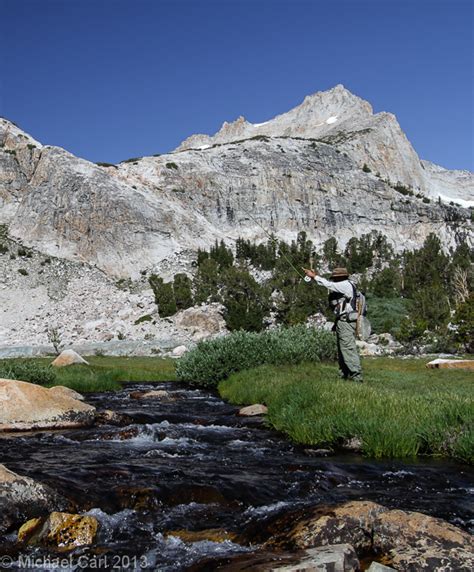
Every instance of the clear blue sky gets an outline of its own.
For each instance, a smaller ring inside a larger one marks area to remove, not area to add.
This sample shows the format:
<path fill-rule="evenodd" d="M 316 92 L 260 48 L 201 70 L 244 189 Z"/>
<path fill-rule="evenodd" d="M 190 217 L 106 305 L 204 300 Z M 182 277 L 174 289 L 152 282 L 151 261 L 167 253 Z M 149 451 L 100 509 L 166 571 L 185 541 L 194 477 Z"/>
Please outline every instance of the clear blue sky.
<path fill-rule="evenodd" d="M 473 13 L 471 0 L 39 0 L 0 0 L 2 38 L 0 100 L 0 114 L 15 122 L 41 142 L 60 146 L 91 161 L 117 162 L 130 157 L 170 151 L 193 132 L 214 133 L 224 121 L 243 115 L 251 122 L 264 121 L 299 104 L 305 95 L 341 84 L 371 103 L 376 111 L 393 111 L 420 156 L 449 168 L 473 169 Z"/>

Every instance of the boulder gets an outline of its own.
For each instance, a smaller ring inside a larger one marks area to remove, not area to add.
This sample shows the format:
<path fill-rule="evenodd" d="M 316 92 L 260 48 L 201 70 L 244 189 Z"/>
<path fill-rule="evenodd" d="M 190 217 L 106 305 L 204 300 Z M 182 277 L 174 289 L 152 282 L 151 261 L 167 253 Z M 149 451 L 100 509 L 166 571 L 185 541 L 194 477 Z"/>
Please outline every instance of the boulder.
<path fill-rule="evenodd" d="M 188 349 L 186 346 L 182 345 L 175 347 L 172 352 L 172 356 L 175 357 L 180 357 L 189 350 Z"/>
<path fill-rule="evenodd" d="M 7 531 L 15 524 L 27 518 L 36 517 L 52 510 L 63 509 L 69 507 L 69 502 L 48 486 L 40 483 L 28 477 L 19 475 L 7 469 L 4 465 L 0 465 L 0 504 L 1 510 L 0 533 Z"/>
<path fill-rule="evenodd" d="M 95 418 L 96 424 L 106 425 L 123 426 L 129 425 L 133 423 L 133 419 L 129 416 L 112 410 L 102 410 L 104 411 L 96 412 Z"/>
<path fill-rule="evenodd" d="M 278 518 L 267 526 L 265 548 L 278 548 L 306 549 L 323 545 L 338 543 L 352 544 L 358 553 L 383 555 L 388 564 L 393 565 L 396 570 L 410 572 L 414 570 L 450 570 L 460 572 L 474 569 L 473 539 L 470 534 L 440 519 L 415 512 L 388 509 L 375 503 L 367 501 L 353 501 L 334 507 L 316 507 L 299 514 L 288 514 Z"/>
<path fill-rule="evenodd" d="M 373 524 L 373 541 L 375 550 L 390 557 L 391 563 L 395 569 L 405 571 L 412 570 L 415 565 L 421 570 L 454 570 L 458 572 L 474 570 L 474 543 L 471 535 L 445 521 L 415 512 L 407 512 L 400 510 L 391 510 L 378 514 Z"/>
<path fill-rule="evenodd" d="M 382 348 L 374 343 L 371 343 L 364 341 L 357 340 L 356 343 L 359 350 L 361 356 L 368 357 L 381 355 L 383 352 Z"/>
<path fill-rule="evenodd" d="M 68 387 L 64 386 L 54 386 L 48 390 L 51 394 L 60 396 L 69 397 L 80 401 L 84 401 L 84 396 L 76 391 Z"/>
<path fill-rule="evenodd" d="M 71 365 L 76 364 L 82 364 L 89 365 L 89 363 L 85 360 L 77 353 L 73 350 L 69 349 L 61 352 L 61 354 L 53 361 L 51 365 L 55 367 L 62 367 Z"/>
<path fill-rule="evenodd" d="M 172 398 L 169 392 L 165 390 L 150 390 L 148 391 L 135 391 L 130 393 L 130 398 L 135 399 L 164 399 L 168 400 L 172 399 Z"/>
<path fill-rule="evenodd" d="M 256 404 L 244 407 L 239 410 L 238 415 L 243 416 L 253 416 L 264 415 L 268 413 L 268 407 L 263 404 Z"/>
<path fill-rule="evenodd" d="M 426 364 L 426 368 L 447 369 L 465 369 L 474 371 L 474 360 L 468 360 L 446 359 L 436 359 Z"/>
<path fill-rule="evenodd" d="M 18 534 L 18 540 L 32 545 L 39 544 L 61 551 L 68 551 L 79 547 L 93 544 L 98 530 L 98 521 L 92 516 L 74 514 L 62 512 L 53 512 L 46 518 L 30 520 L 21 527 Z"/>
<path fill-rule="evenodd" d="M 93 424 L 95 415 L 95 408 L 55 389 L 48 389 L 34 384 L 16 380 L 0 379 L 0 431 L 25 430 L 74 427 Z"/>
<path fill-rule="evenodd" d="M 185 328 L 190 331 L 191 337 L 196 341 L 222 334 L 227 332 L 225 321 L 223 317 L 223 307 L 218 304 L 209 304 L 197 307 L 193 307 L 180 311 L 173 317 L 173 321 L 176 327 L 181 328 Z"/>

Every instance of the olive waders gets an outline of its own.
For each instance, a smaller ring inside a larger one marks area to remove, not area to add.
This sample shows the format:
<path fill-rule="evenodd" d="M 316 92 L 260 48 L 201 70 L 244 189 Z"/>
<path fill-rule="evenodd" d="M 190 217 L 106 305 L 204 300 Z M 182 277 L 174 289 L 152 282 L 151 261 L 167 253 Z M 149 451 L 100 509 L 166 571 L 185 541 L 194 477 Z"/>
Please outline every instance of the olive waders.
<path fill-rule="evenodd" d="M 362 382 L 362 373 L 360 359 L 356 343 L 356 332 L 357 322 L 348 322 L 344 317 L 337 319 L 335 328 L 337 343 L 338 359 L 341 377 L 355 381 Z"/>

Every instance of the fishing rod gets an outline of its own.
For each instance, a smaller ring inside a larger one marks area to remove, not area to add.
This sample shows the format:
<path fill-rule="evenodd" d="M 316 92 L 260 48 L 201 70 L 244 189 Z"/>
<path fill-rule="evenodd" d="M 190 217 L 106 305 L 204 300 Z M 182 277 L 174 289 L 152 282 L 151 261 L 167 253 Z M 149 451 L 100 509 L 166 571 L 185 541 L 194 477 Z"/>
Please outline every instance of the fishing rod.
<path fill-rule="evenodd" d="M 278 247 L 278 242 L 276 238 L 270 234 L 256 218 L 254 218 L 252 214 L 244 207 L 241 204 L 240 207 L 254 223 L 258 225 L 269 239 Z M 299 276 L 306 282 L 310 282 L 311 278 L 308 276 L 301 273 L 286 254 L 280 248 L 279 253 Z M 311 260 L 310 263 L 311 266 Z"/>

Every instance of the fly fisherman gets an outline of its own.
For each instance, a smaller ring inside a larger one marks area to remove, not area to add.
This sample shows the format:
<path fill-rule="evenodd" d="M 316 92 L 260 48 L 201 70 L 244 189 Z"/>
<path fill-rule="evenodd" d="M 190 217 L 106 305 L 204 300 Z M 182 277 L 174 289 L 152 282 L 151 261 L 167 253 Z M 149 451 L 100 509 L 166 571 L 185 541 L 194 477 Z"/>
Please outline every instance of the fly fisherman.
<path fill-rule="evenodd" d="M 334 268 L 329 280 L 319 276 L 312 270 L 304 269 L 307 276 L 329 290 L 329 303 L 336 317 L 334 329 L 336 333 L 339 366 L 341 377 L 359 382 L 363 382 L 360 359 L 356 343 L 357 323 L 357 312 L 355 308 L 355 298 L 356 292 L 355 287 L 349 280 L 349 274 L 346 268 Z"/>

